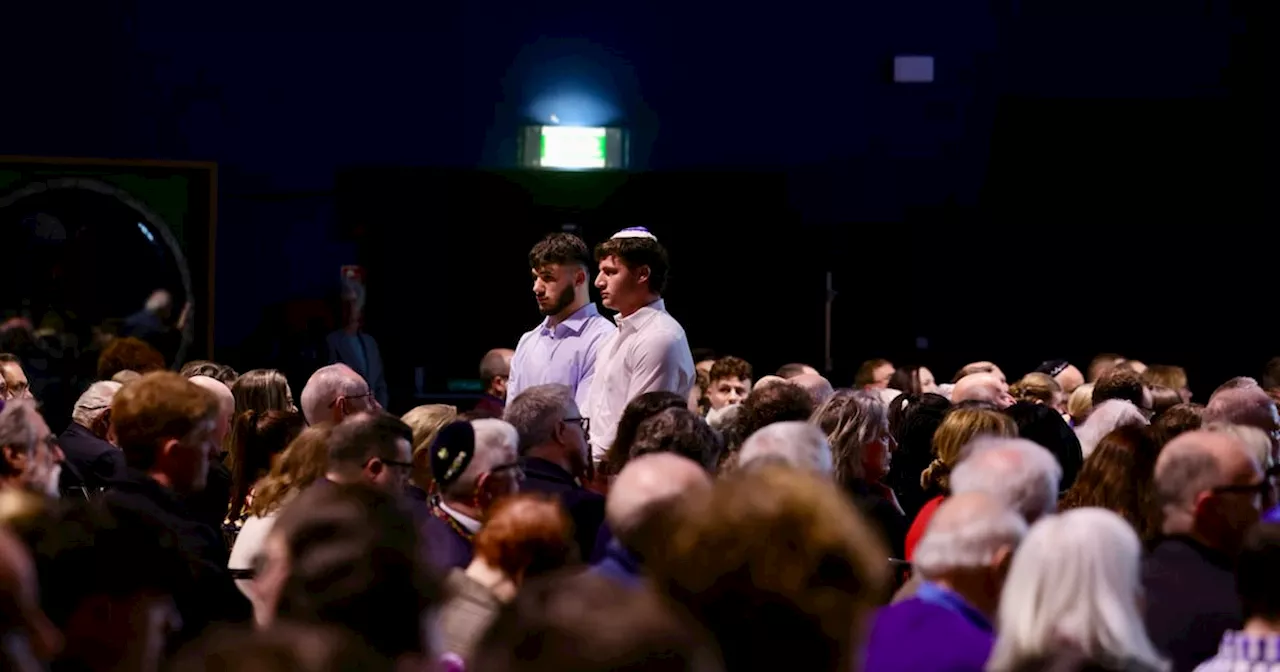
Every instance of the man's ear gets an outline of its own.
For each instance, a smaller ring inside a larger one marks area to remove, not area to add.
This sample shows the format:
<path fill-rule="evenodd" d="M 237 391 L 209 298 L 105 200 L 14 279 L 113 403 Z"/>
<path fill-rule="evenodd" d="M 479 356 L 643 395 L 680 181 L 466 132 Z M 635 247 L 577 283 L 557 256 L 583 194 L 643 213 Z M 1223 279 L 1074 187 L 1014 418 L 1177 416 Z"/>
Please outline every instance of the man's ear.
<path fill-rule="evenodd" d="M 29 457 L 28 453 L 18 449 L 10 445 L 3 446 L 3 456 L 11 471 L 19 473 L 25 471 Z"/>
<path fill-rule="evenodd" d="M 586 269 L 582 267 L 577 267 L 574 272 L 572 283 L 575 287 L 586 284 L 588 279 L 588 273 Z"/>
<path fill-rule="evenodd" d="M 171 439 L 173 438 L 164 440 L 157 452 L 157 458 L 163 458 L 176 449 L 180 442 L 178 439 Z"/>
<path fill-rule="evenodd" d="M 634 270 L 633 274 L 638 282 L 648 282 L 650 278 L 651 270 L 648 265 L 641 265 Z"/>

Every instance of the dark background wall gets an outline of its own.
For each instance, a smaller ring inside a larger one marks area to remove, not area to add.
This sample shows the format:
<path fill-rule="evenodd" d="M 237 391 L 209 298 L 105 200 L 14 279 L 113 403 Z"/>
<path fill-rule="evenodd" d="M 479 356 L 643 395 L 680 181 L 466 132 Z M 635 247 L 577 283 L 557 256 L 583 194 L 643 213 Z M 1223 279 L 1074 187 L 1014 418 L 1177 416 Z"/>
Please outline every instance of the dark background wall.
<path fill-rule="evenodd" d="M 584 121 L 624 123 L 634 130 L 634 165 L 645 171 L 693 171 L 728 166 L 773 176 L 780 239 L 806 241 L 788 248 L 743 243 L 679 252 L 680 263 L 707 269 L 689 303 L 779 282 L 770 257 L 784 254 L 816 276 L 834 266 L 842 291 L 837 322 L 842 362 L 880 353 L 952 363 L 1013 346 L 1028 363 L 1050 348 L 1080 357 L 1101 347 L 1186 361 L 1203 325 L 1180 327 L 1153 344 L 1149 317 L 1225 297 L 1231 302 L 1265 294 L 1275 167 L 1275 59 L 1266 39 L 1275 26 L 1272 9 L 1255 0 L 1072 2 L 910 0 L 834 3 L 809 0 L 753 9 L 739 3 L 368 2 L 328 9 L 301 2 L 164 3 L 157 0 L 115 0 L 99 3 L 19 3 L 0 26 L 7 95 L 0 107 L 0 153 L 214 160 L 220 164 L 217 327 L 220 356 L 233 357 L 256 348 L 262 318 L 292 299 L 330 293 L 340 264 L 383 257 L 371 240 L 348 237 L 334 175 L 359 166 L 502 167 L 514 162 L 516 126 L 529 115 L 568 107 Z M 777 222 L 704 200 L 687 213 L 654 212 L 654 225 L 691 246 L 744 235 Z M 521 276 L 524 248 L 574 209 L 538 209 L 536 215 L 489 223 L 504 256 L 468 262 L 475 266 L 505 265 Z M 919 86 L 892 85 L 888 74 L 894 54 L 929 54 L 937 59 L 937 82 Z M 387 305 L 411 300 L 386 284 L 370 328 L 394 329 Z M 448 290 L 422 309 L 447 312 L 460 295 L 494 295 L 487 285 L 474 291 Z M 759 316 L 774 307 L 743 303 L 731 316 L 708 315 L 706 324 Z M 822 290 L 807 282 L 779 292 L 820 307 Z M 437 226 L 448 217 L 378 220 L 377 227 Z M 808 316 L 800 319 L 806 357 L 822 339 Z M 496 330 L 506 337 L 535 317 L 527 306 Z M 1025 332 L 1052 325 L 1050 340 L 1025 348 Z M 1270 355 L 1261 335 L 1236 367 Z M 1212 291 L 1224 268 L 1238 273 L 1229 291 Z M 721 335 L 689 316 L 696 341 Z M 697 188 L 669 186 L 661 192 L 698 199 Z M 726 186 L 708 191 L 723 205 L 736 194 Z M 433 282 L 489 282 L 478 273 Z M 914 353 L 917 336 L 930 337 L 931 353 Z M 391 352 L 393 366 L 417 358 L 410 352 Z M 974 314 L 1019 325 L 989 327 Z M 764 353 L 768 346 L 728 344 Z"/>

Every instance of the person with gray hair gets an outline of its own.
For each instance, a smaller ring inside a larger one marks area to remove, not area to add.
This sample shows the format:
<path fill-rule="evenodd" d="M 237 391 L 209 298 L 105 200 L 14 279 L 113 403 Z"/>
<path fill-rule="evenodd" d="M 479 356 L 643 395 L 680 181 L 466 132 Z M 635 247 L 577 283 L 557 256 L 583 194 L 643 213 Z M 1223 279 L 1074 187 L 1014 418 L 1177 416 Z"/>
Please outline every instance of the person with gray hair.
<path fill-rule="evenodd" d="M 813 471 L 829 477 L 833 474 L 833 459 L 831 447 L 826 437 L 819 428 L 807 422 L 795 421 L 784 421 L 770 424 L 754 432 L 747 438 L 738 454 L 738 467 L 745 468 L 767 463 L 780 463 L 795 468 Z"/>
<path fill-rule="evenodd" d="M 909 523 L 892 489 L 882 482 L 889 472 L 892 449 L 897 445 L 890 432 L 886 405 L 881 400 L 882 389 L 869 388 L 860 390 L 840 390 L 814 411 L 809 421 L 826 434 L 832 453 L 834 478 L 866 515 L 872 519 L 882 534 L 894 558 L 903 558 Z"/>
<path fill-rule="evenodd" d="M 1206 407 L 1204 419 L 1206 423 L 1221 422 L 1257 428 L 1266 434 L 1271 442 L 1272 460 L 1280 455 L 1280 412 L 1269 394 L 1261 388 L 1256 386 L 1226 389 L 1213 394 Z"/>
<path fill-rule="evenodd" d="M 1053 454 L 1042 446 L 1027 439 L 987 436 L 981 436 L 962 448 L 962 458 L 950 475 L 950 487 L 952 496 L 971 493 L 982 493 L 993 497 L 1020 515 L 1030 524 L 1056 510 L 1062 469 Z M 920 585 L 918 576 L 914 576 L 893 596 L 896 603 L 914 596 Z"/>
<path fill-rule="evenodd" d="M 123 452 L 110 442 L 110 405 L 121 384 L 111 381 L 98 381 L 89 386 L 76 402 L 72 411 L 72 421 L 59 437 L 58 442 L 65 457 L 60 479 L 60 489 L 64 492 L 75 491 L 87 495 L 104 489 L 109 482 L 123 475 L 126 466 Z"/>
<path fill-rule="evenodd" d="M 0 409 L 0 490 L 18 488 L 53 497 L 58 497 L 59 478 L 63 456 L 54 436 L 32 400 L 26 399 L 7 400 Z"/>
<path fill-rule="evenodd" d="M 1138 568 L 1143 548 L 1132 526 L 1117 514 L 1105 509 L 1087 507 L 1048 517 L 1032 526 L 1011 563 L 999 604 L 998 637 L 986 669 L 992 672 L 1017 672 L 1023 670 L 1123 670 L 1133 672 L 1163 672 L 1169 668 L 1146 631 L 1142 619 L 1142 593 Z"/>
<path fill-rule="evenodd" d="M 703 467 L 688 458 L 672 453 L 652 453 L 632 459 L 621 472 L 610 489 L 606 506 L 606 518 L 613 537 L 606 547 L 602 559 L 594 565 L 592 571 L 628 585 L 637 585 L 640 580 L 642 560 L 636 549 L 646 525 L 650 524 L 667 507 L 678 501 L 711 490 L 712 481 Z"/>
<path fill-rule="evenodd" d="M 557 498 L 573 521 L 575 539 L 584 558 L 592 553 L 605 515 L 605 498 L 581 485 L 591 476 L 588 438 L 589 422 L 580 412 L 572 388 L 563 384 L 544 384 L 526 388 L 507 404 L 504 419 L 514 427 L 519 437 L 519 454 L 525 477 L 521 491 L 543 493 Z"/>
<path fill-rule="evenodd" d="M 1027 532 L 1027 522 L 998 498 L 980 491 L 950 496 L 937 510 L 915 552 L 914 570 L 923 579 L 914 597 L 885 608 L 877 616 L 868 640 L 865 670 L 948 670 L 956 672 L 982 672 L 995 640 L 994 627 L 1004 581 L 1015 551 Z M 939 646 L 904 646 L 905 642 L 936 641 Z"/>
<path fill-rule="evenodd" d="M 1147 417 L 1130 401 L 1118 399 L 1109 399 L 1093 407 L 1084 423 L 1075 430 L 1081 445 L 1082 454 L 1086 460 L 1103 438 L 1117 428 L 1133 425 L 1142 426 L 1150 425 Z"/>
<path fill-rule="evenodd" d="M 1269 486 L 1254 455 L 1235 435 L 1222 432 L 1192 431 L 1177 436 L 1164 447 L 1156 461 L 1154 476 L 1157 502 L 1163 515 L 1163 538 L 1151 549 L 1143 565 L 1143 582 L 1147 604 L 1146 628 L 1157 647 L 1171 658 L 1175 672 L 1189 671 L 1215 654 L 1223 633 L 1243 626 L 1242 604 L 1234 588 L 1233 565 L 1248 529 L 1258 520 L 1263 497 Z"/>
<path fill-rule="evenodd" d="M 442 427 L 431 447 L 431 460 L 433 475 L 441 495 L 423 529 L 439 569 L 467 568 L 473 558 L 472 542 L 487 516 L 487 512 L 500 500 L 518 492 L 524 476 L 518 457 L 519 435 L 516 429 L 506 421 L 490 418 L 468 421 L 458 421 Z"/>
<path fill-rule="evenodd" d="M 952 473 L 950 479 L 952 495 L 979 492 L 993 496 L 1021 515 L 1029 524 L 1055 511 L 1063 469 L 1051 452 L 1034 442 L 1026 439 L 998 437 L 979 437 L 963 450 L 965 455 Z"/>
<path fill-rule="evenodd" d="M 302 413 L 310 426 L 326 421 L 339 423 L 347 416 L 355 413 L 381 408 L 369 385 L 355 370 L 344 364 L 332 364 L 318 369 L 308 380 L 300 397 Z"/>

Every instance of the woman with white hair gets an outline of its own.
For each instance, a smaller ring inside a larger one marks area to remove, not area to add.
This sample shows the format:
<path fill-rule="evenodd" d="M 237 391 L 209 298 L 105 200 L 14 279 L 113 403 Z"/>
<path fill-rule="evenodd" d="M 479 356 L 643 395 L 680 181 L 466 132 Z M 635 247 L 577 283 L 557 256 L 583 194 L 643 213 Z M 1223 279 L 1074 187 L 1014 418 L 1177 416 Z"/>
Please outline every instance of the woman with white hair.
<path fill-rule="evenodd" d="M 1112 399 L 1095 406 L 1084 423 L 1076 429 L 1076 433 L 1081 445 L 1082 453 L 1086 460 L 1104 437 L 1118 428 L 1132 425 L 1145 426 L 1149 425 L 1148 419 L 1134 404 L 1126 400 Z"/>
<path fill-rule="evenodd" d="M 1049 669 L 1085 669 L 1121 672 L 1162 672 L 1169 667 L 1155 649 L 1146 632 L 1140 609 L 1140 542 L 1132 527 L 1114 512 L 1097 508 L 1082 508 L 1041 519 L 1030 530 L 1014 558 L 999 604 L 997 641 L 987 668 L 989 672 L 1014 672 Z M 1063 668 L 1056 664 L 1065 659 L 1080 662 Z"/>

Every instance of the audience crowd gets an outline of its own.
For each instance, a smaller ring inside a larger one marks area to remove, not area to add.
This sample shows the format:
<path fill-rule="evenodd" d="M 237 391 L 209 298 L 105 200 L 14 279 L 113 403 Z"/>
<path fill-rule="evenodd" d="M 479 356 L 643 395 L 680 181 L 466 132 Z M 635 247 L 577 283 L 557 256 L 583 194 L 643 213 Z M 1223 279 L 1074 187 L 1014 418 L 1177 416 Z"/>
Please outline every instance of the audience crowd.
<path fill-rule="evenodd" d="M 295 397 L 285 375 L 271 368 L 238 373 L 208 360 L 172 364 L 146 341 L 125 336 L 103 346 L 97 381 L 85 382 L 66 427 L 49 427 L 20 356 L 0 355 L 0 578 L 2 666 L 14 670 L 375 670 L 578 671 L 865 670 L 869 672 L 1218 671 L 1280 670 L 1280 518 L 1275 477 L 1280 450 L 1280 359 L 1260 379 L 1231 379 L 1196 402 L 1184 370 L 1103 353 L 1083 367 L 1053 359 L 1012 382 L 994 361 L 973 361 L 943 383 L 930 369 L 873 359 L 862 364 L 850 388 L 836 388 L 815 368 L 796 362 L 764 376 L 741 358 L 694 349 L 662 298 L 669 267 L 666 252 L 649 231 L 633 227 L 591 249 L 570 233 L 548 235 L 528 255 L 533 295 L 544 318 L 511 349 L 493 349 L 479 364 L 485 394 L 472 409 L 426 404 L 397 417 L 385 412 L 386 384 L 365 379 L 377 345 L 352 322 L 362 366 L 344 363 L 338 346 Z M 614 318 L 605 316 L 590 298 L 592 285 Z"/>

